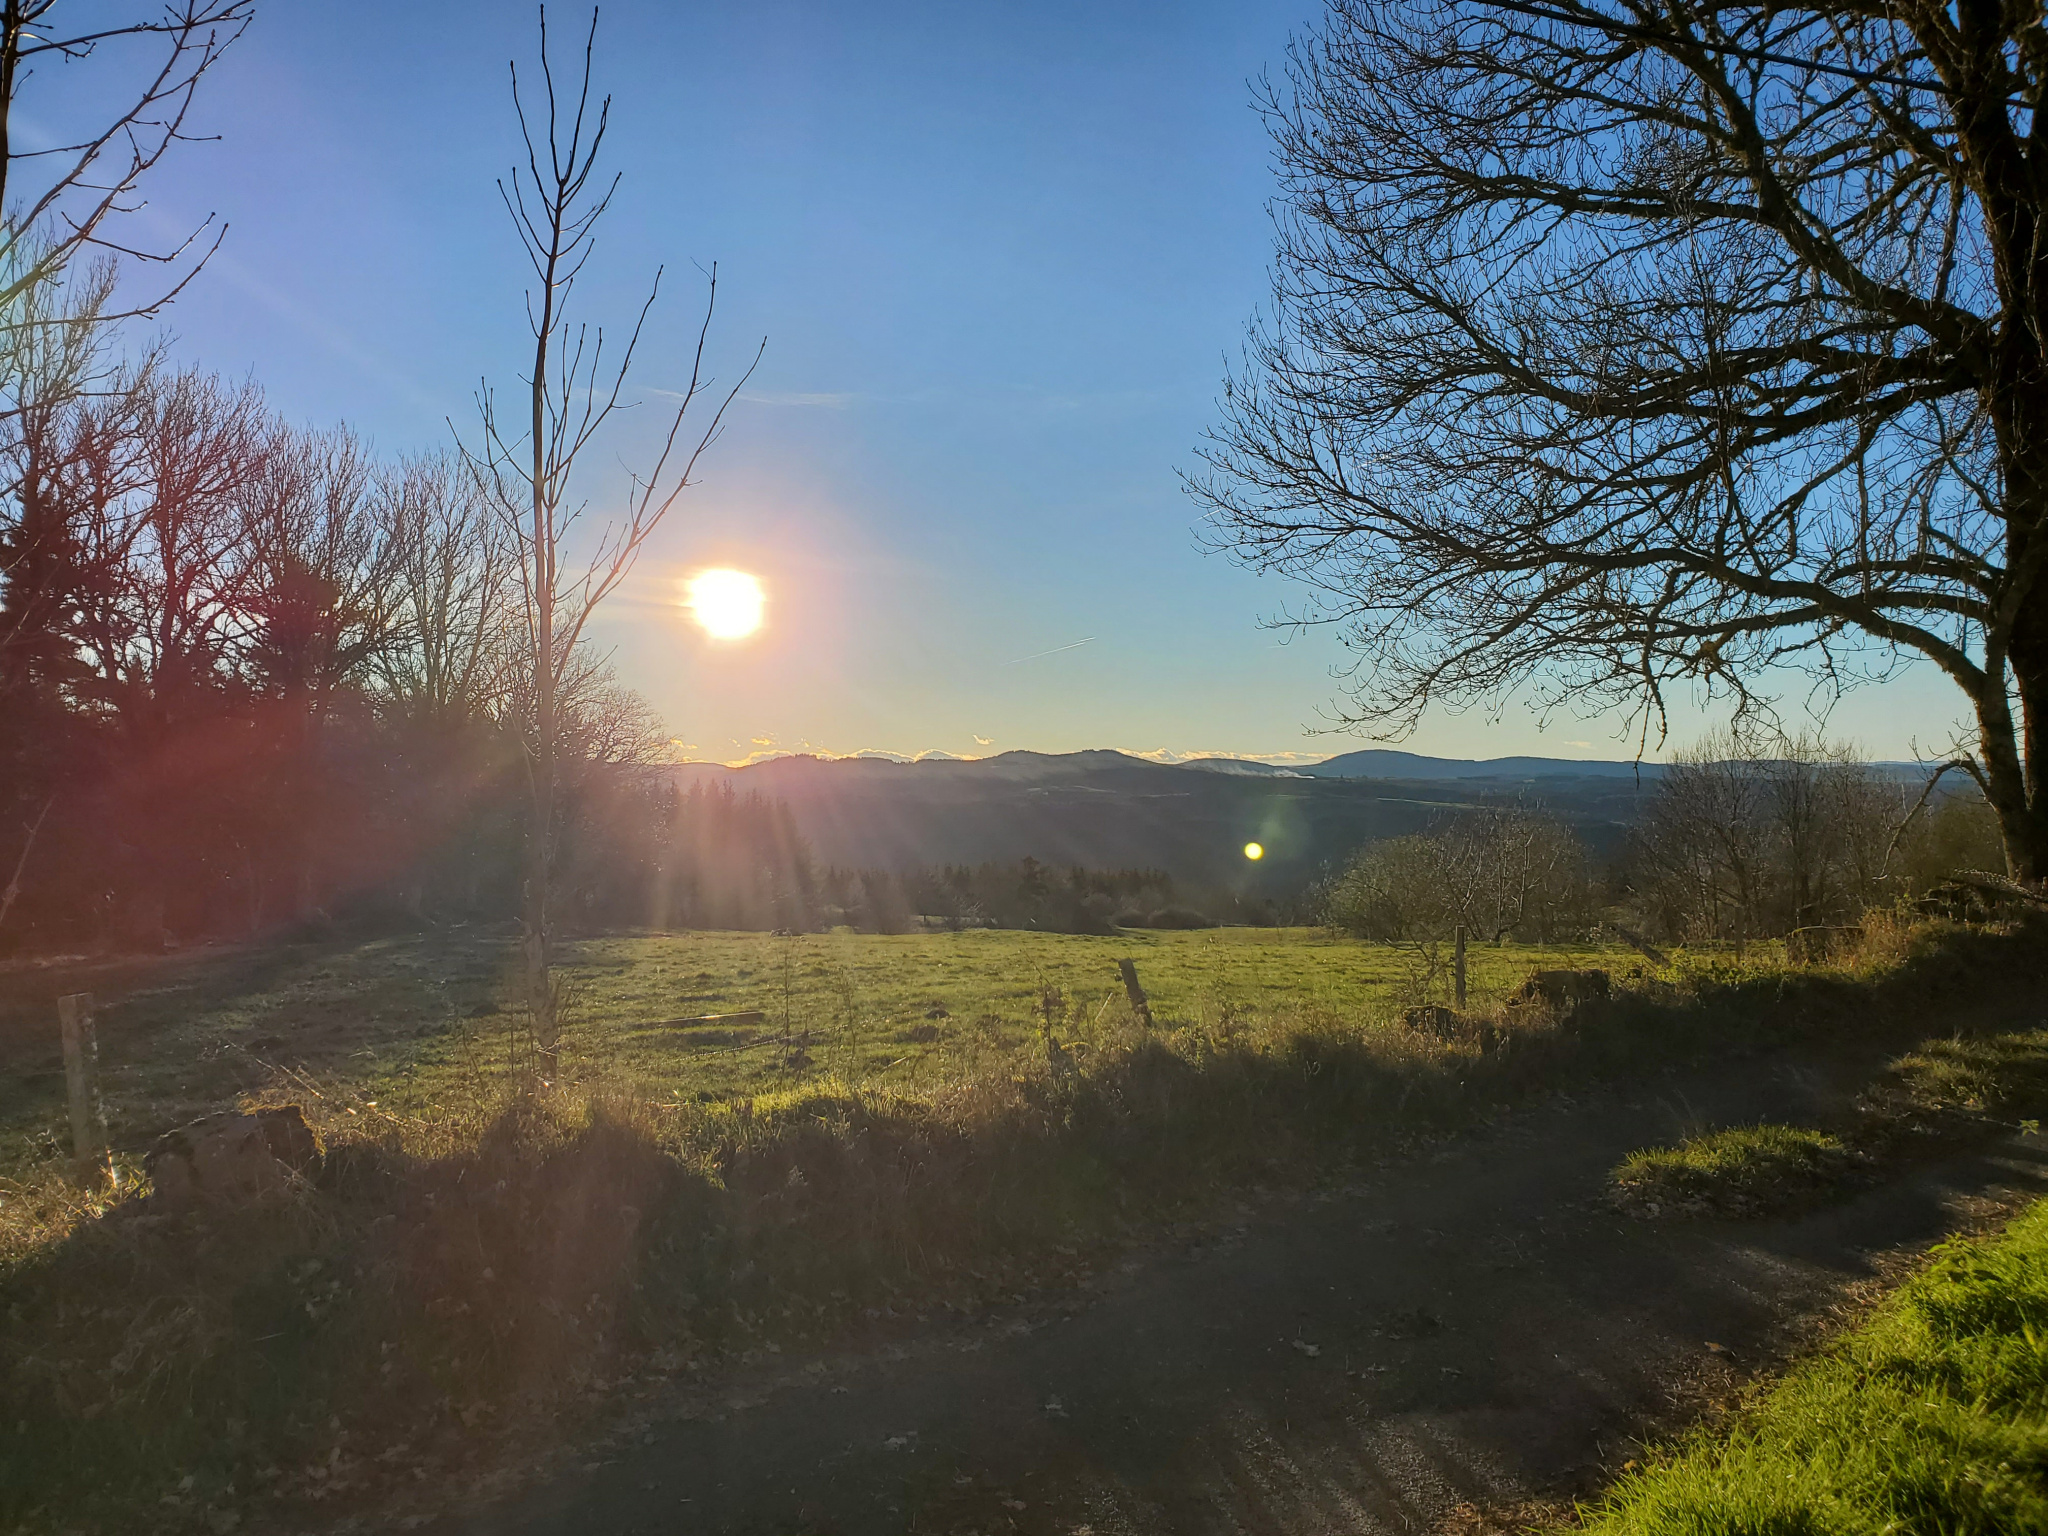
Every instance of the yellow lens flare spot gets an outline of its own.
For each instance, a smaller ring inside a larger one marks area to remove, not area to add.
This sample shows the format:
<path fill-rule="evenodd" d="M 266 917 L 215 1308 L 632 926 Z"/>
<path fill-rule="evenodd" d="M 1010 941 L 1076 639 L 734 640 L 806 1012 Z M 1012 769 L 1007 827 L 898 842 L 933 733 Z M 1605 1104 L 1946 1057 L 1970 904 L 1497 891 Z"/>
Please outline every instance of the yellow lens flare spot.
<path fill-rule="evenodd" d="M 1256 861 L 1264 857 L 1265 850 L 1259 842 L 1249 842 L 1244 847 L 1243 852 L 1246 859 Z"/>
<path fill-rule="evenodd" d="M 743 638 L 759 630 L 764 619 L 765 595 L 759 579 L 752 575 L 735 569 L 706 569 L 689 578 L 685 588 L 685 605 L 701 628 L 713 639 L 730 640 Z"/>

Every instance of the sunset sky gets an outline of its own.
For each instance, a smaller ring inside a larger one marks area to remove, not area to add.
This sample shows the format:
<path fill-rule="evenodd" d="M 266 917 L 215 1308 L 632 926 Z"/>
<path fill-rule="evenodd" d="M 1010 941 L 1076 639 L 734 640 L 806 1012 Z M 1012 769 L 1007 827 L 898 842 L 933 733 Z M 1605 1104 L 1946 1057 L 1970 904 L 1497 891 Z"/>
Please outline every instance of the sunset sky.
<path fill-rule="evenodd" d="M 646 407 L 604 452 L 585 488 L 599 514 L 624 483 L 615 466 L 644 462 L 662 391 L 681 386 L 703 296 L 696 264 L 720 263 L 721 296 L 710 349 L 719 374 L 734 378 L 765 335 L 767 355 L 701 475 L 602 628 L 620 668 L 697 756 L 730 761 L 779 750 L 983 753 L 1019 747 L 1328 754 L 1368 743 L 1307 734 L 1333 697 L 1334 640 L 1261 627 L 1296 595 L 1197 548 L 1195 507 L 1179 490 L 1246 322 L 1264 297 L 1271 168 L 1248 86 L 1315 9 L 1304 2 L 665 4 L 607 4 L 598 36 L 598 81 L 615 96 L 608 163 L 625 177 L 579 299 L 591 320 L 627 322 L 657 265 L 670 267 L 637 375 Z M 292 419 L 352 423 L 388 453 L 431 447 L 472 426 L 478 377 L 515 390 L 525 348 L 521 260 L 493 185 L 516 151 L 505 64 L 534 57 L 534 9 L 510 0 L 361 1 L 350 5 L 269 4 L 208 86 L 196 126 L 220 142 L 185 146 L 152 188 L 153 214 L 170 231 L 217 210 L 232 226 L 224 249 L 167 318 L 180 359 L 259 380 Z M 1449 755 L 1627 756 L 1616 722 L 1555 719 L 1546 730 L 1515 704 L 1502 716 L 1433 717 L 1407 747 Z M 1959 707 L 1938 676 L 1920 673 L 1849 698 L 1834 727 L 1881 757 L 1938 747 Z M 713 640 L 687 619 L 683 583 L 708 565 L 759 576 L 766 623 L 749 639 Z M 588 10 L 560 4 L 550 13 L 559 42 L 579 44 Z"/>

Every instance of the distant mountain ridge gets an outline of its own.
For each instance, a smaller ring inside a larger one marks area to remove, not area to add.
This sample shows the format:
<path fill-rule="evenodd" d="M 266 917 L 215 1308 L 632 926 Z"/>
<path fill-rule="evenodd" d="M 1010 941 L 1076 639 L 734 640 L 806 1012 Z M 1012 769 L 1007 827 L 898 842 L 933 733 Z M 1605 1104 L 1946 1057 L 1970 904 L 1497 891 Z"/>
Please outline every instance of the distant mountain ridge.
<path fill-rule="evenodd" d="M 830 866 L 892 868 L 1035 858 L 1050 864 L 1163 869 L 1182 879 L 1254 894 L 1290 895 L 1326 866 L 1339 864 L 1363 843 L 1423 830 L 1444 816 L 1483 803 L 1519 798 L 1544 805 L 1574 825 L 1596 850 L 1616 845 L 1655 777 L 1627 764 L 1522 757 L 1477 763 L 1367 750 L 1312 765 L 1283 768 L 1224 758 L 1165 764 L 1118 751 L 1100 749 L 1060 754 L 1013 751 L 978 759 L 786 756 L 738 767 L 693 762 L 668 769 L 679 784 L 725 784 L 785 801 L 819 859 Z M 1265 856 L 1250 862 L 1242 850 L 1255 841 Z"/>
<path fill-rule="evenodd" d="M 1646 762 L 1515 756 L 1486 760 L 1447 759 L 1388 749 L 1366 749 L 1338 755 L 1315 764 L 1271 765 L 1245 759 L 1210 758 L 1189 760 L 1175 766 L 1206 771 L 1323 778 L 1434 780 L 1496 779 L 1509 780 L 1567 777 L 1620 777 L 1651 779 L 1661 776 L 1665 765 Z"/>
<path fill-rule="evenodd" d="M 827 764 L 884 764 L 897 767 L 985 769 L 995 777 L 1013 778 L 1039 772 L 1060 775 L 1076 767 L 1098 768 L 1129 764 L 1149 768 L 1251 776 L 1422 780 L 1499 779 L 1588 776 L 1637 778 L 1661 776 L 1665 765 L 1649 762 L 1516 756 L 1484 760 L 1449 759 L 1387 749 L 1363 749 L 1312 763 L 1275 764 L 1252 758 L 1218 756 L 1189 758 L 1171 762 L 1113 749 L 1088 749 L 1065 753 L 1044 753 L 1020 749 L 979 757 L 934 752 L 911 756 L 874 750 L 840 756 L 811 753 L 785 753 L 740 766 L 695 762 L 681 765 L 689 769 L 758 772 L 788 762 Z"/>

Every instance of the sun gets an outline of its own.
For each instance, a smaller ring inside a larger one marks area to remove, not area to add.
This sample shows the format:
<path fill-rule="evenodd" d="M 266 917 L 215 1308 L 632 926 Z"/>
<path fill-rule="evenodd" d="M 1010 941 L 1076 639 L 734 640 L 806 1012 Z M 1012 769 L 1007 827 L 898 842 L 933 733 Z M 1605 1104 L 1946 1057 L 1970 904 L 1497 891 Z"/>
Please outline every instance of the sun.
<path fill-rule="evenodd" d="M 1246 859 L 1256 861 L 1263 858 L 1265 850 L 1259 842 L 1249 842 L 1244 847 L 1243 852 Z"/>
<path fill-rule="evenodd" d="M 714 639 L 731 640 L 743 638 L 759 630 L 764 619 L 765 595 L 758 577 L 732 569 L 716 568 L 702 571 L 689 578 L 685 587 L 685 605 L 705 632 Z"/>

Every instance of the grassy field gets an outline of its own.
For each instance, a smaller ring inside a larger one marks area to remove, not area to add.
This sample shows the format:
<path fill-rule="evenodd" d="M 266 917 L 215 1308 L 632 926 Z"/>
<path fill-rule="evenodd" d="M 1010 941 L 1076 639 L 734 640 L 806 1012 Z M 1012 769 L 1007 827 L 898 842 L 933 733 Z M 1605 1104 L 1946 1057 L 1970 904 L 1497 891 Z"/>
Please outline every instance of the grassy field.
<path fill-rule="evenodd" d="M 653 1098 L 708 1101 L 793 1088 L 814 1077 L 912 1091 L 1001 1068 L 1006 1058 L 1037 1052 L 1050 990 L 1054 1034 L 1084 1054 L 1129 1025 L 1116 960 L 1134 958 L 1158 1022 L 1222 1031 L 1274 1022 L 1357 1023 L 1388 1016 L 1412 994 L 1413 973 L 1402 952 L 1306 930 L 1221 929 L 1096 937 L 1002 931 L 884 935 L 647 934 L 589 939 L 567 946 L 562 971 L 569 991 L 563 1069 L 571 1078 L 617 1082 Z M 60 992 L 89 989 L 98 1000 L 107 1114 L 115 1143 L 134 1154 L 164 1129 L 255 1091 L 316 1090 L 399 1115 L 421 1116 L 511 1069 L 524 1047 L 508 936 L 462 932 L 359 943 L 202 952 L 160 959 L 14 968 L 0 982 L 0 1176 L 18 1178 L 64 1154 L 66 1125 L 54 1003 Z M 1475 1007 L 1497 999 L 1538 966 L 1635 966 L 1632 950 L 1508 947 L 1473 947 L 1469 989 Z M 670 1020 L 759 1011 L 761 1021 L 677 1025 Z"/>
<path fill-rule="evenodd" d="M 1663 1536 L 1667 1533 L 1750 1532 L 1810 1536 L 1882 1536 L 1882 1532 L 1978 1536 L 2048 1531 L 2048 1480 L 2043 1480 L 2043 1408 L 2048 1402 L 2048 1203 L 2034 1206 L 1995 1239 L 1945 1244 L 1930 1267 L 1882 1304 L 1868 1322 L 1786 1376 L 1725 1431 L 1700 1436 L 1621 1482 L 1583 1523 L 1588 1536 Z"/>

